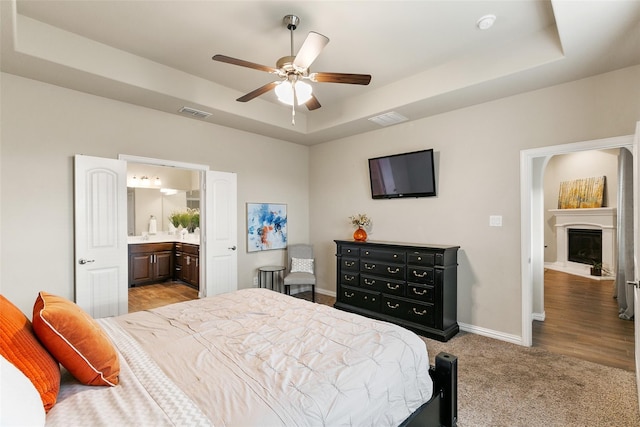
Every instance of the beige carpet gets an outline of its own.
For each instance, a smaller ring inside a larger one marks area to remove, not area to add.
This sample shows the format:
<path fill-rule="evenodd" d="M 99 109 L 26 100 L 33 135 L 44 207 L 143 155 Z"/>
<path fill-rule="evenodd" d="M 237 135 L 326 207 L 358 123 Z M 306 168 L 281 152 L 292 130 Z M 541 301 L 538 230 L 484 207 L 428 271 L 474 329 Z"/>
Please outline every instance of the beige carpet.
<path fill-rule="evenodd" d="M 636 381 L 634 373 L 565 356 L 556 355 L 540 349 L 524 347 L 468 333 L 461 332 L 446 343 L 425 339 L 432 365 L 437 352 L 444 351 L 458 356 L 458 423 L 459 427 L 484 426 L 608 426 L 625 427 L 640 426 Z"/>

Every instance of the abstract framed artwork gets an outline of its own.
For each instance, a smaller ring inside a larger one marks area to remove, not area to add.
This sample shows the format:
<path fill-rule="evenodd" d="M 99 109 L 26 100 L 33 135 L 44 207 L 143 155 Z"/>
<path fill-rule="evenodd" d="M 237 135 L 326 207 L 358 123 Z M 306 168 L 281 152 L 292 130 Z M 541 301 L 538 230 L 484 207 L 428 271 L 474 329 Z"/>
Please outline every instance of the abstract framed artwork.
<path fill-rule="evenodd" d="M 593 177 L 560 182 L 560 186 L 558 200 L 558 209 L 598 208 L 603 206 L 603 201 L 606 178 L 604 175 L 597 177 Z"/>
<path fill-rule="evenodd" d="M 263 203 L 247 203 L 247 251 L 252 252 L 277 249 L 283 249 L 287 247 L 287 204 Z"/>

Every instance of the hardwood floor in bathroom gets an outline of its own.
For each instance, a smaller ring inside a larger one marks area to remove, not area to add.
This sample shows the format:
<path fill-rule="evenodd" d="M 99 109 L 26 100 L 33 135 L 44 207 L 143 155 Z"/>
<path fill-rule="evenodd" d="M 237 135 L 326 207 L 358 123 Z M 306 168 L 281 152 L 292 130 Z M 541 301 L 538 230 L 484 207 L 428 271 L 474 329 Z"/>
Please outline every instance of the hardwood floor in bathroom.
<path fill-rule="evenodd" d="M 139 311 L 160 307 L 168 304 L 196 299 L 198 296 L 198 291 L 191 287 L 180 282 L 174 281 L 160 283 L 129 288 L 129 313 Z M 316 302 L 327 305 L 333 305 L 336 298 L 316 293 Z M 303 292 L 294 296 L 305 299 L 311 300 L 311 292 Z"/>

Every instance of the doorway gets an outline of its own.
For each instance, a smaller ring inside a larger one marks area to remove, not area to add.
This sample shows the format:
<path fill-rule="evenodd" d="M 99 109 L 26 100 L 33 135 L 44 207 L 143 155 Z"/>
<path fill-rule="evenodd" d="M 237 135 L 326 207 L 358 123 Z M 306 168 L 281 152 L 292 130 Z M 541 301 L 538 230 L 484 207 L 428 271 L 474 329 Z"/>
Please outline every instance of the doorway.
<path fill-rule="evenodd" d="M 113 316 L 127 313 L 128 287 L 127 194 L 126 171 L 128 162 L 198 169 L 201 186 L 202 214 L 200 221 L 203 232 L 199 247 L 199 257 L 202 261 L 199 265 L 200 279 L 199 298 L 237 290 L 237 174 L 230 172 L 210 171 L 207 166 L 121 155 L 117 160 L 76 154 L 74 163 L 75 263 L 75 287 L 77 303 L 95 318 Z"/>
<path fill-rule="evenodd" d="M 237 290 L 237 259 L 238 237 L 237 220 L 237 174 L 232 172 L 211 171 L 208 165 L 203 165 L 120 154 L 118 159 L 128 163 L 151 165 L 186 169 L 198 172 L 200 195 L 200 216 L 201 236 L 199 248 L 199 279 L 200 283 L 198 295 L 199 298 Z"/>
<path fill-rule="evenodd" d="M 198 298 L 200 286 L 199 262 L 198 254 L 201 237 L 201 229 L 199 225 L 201 179 L 199 170 L 127 162 L 127 211 L 129 263 L 128 267 L 129 275 L 128 301 L 129 312 L 151 309 L 174 303 Z"/>
<path fill-rule="evenodd" d="M 544 171 L 550 158 L 555 155 L 572 153 L 590 150 L 598 150 L 620 148 L 633 149 L 633 135 L 553 146 L 521 151 L 520 161 L 521 179 L 521 255 L 522 311 L 522 345 L 532 346 L 532 326 L 534 312 L 540 313 L 544 312 L 544 198 L 543 180 Z"/>

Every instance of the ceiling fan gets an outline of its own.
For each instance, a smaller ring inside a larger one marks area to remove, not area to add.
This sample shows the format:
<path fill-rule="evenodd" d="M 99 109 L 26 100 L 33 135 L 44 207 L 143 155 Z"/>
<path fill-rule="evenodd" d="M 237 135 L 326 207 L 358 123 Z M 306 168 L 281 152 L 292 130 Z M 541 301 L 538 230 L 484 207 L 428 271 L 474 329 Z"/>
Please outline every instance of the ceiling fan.
<path fill-rule="evenodd" d="M 371 79 L 371 75 L 327 72 L 311 72 L 309 68 L 330 40 L 326 37 L 316 32 L 310 32 L 299 51 L 294 55 L 293 33 L 301 20 L 295 15 L 286 15 L 283 19 L 284 25 L 290 30 L 291 42 L 291 54 L 278 59 L 275 68 L 223 55 L 217 54 L 212 57 L 213 60 L 267 72 L 278 76 L 279 80 L 268 83 L 252 91 L 237 99 L 240 102 L 247 102 L 274 89 L 280 101 L 292 106 L 292 124 L 295 124 L 295 104 L 304 104 L 310 110 L 318 109 L 322 106 L 312 92 L 312 86 L 303 81 L 351 84 L 368 85 Z"/>

